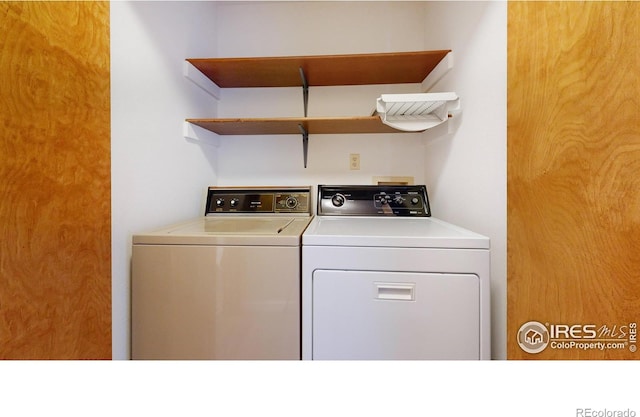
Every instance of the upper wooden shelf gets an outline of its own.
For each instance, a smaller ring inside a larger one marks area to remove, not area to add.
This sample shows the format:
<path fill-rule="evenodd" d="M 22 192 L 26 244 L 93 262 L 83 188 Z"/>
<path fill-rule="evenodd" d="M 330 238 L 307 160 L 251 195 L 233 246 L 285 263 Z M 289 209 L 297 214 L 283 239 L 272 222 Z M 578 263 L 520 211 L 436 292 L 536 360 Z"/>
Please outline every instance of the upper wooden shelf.
<path fill-rule="evenodd" d="M 187 60 L 218 86 L 222 88 L 253 87 L 294 87 L 303 85 L 299 69 L 303 69 L 308 86 L 362 85 L 377 84 L 421 83 L 451 50 L 437 50 L 433 51 L 338 55 L 243 58 L 192 58 Z"/>

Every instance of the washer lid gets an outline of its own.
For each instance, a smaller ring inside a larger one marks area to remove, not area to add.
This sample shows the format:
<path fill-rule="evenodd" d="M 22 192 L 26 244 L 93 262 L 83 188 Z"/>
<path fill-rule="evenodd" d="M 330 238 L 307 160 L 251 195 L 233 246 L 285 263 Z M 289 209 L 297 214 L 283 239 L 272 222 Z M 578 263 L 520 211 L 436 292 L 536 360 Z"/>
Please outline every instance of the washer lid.
<path fill-rule="evenodd" d="M 133 235 L 133 244 L 183 244 L 206 245 L 282 246 L 300 246 L 301 235 L 312 218 L 308 216 L 302 217 L 256 217 L 252 216 L 242 217 L 205 217 L 174 225 L 151 232 Z"/>
<path fill-rule="evenodd" d="M 328 246 L 397 247 L 428 248 L 447 248 L 490 249 L 490 243 L 489 238 L 432 217 L 415 218 L 359 217 L 324 217 L 318 216 L 311 223 L 302 238 L 303 245 Z"/>

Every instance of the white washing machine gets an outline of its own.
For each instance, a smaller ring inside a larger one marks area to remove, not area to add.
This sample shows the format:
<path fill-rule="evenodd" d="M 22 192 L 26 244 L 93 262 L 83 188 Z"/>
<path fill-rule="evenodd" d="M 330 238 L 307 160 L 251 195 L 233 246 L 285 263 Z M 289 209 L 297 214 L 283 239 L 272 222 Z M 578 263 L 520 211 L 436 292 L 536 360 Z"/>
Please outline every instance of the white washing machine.
<path fill-rule="evenodd" d="M 333 186 L 319 185 L 318 189 L 317 214 L 303 235 L 302 306 L 302 359 L 412 359 L 419 360 L 442 359 L 490 359 L 490 239 L 484 236 L 431 217 L 426 186 Z"/>
<path fill-rule="evenodd" d="M 301 359 L 300 314 L 301 236 L 311 219 L 310 187 L 261 188 L 227 188 L 209 187 L 204 217 L 151 232 L 133 235 L 131 292 L 132 300 L 131 359 Z"/>

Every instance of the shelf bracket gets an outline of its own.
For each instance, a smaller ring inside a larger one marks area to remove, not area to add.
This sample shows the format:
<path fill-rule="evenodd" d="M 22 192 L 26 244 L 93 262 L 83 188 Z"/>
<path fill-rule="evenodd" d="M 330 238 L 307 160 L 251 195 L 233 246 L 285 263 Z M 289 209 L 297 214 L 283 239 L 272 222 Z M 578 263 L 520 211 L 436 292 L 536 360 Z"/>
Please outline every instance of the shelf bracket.
<path fill-rule="evenodd" d="M 302 124 L 298 124 L 299 129 L 302 135 L 303 143 L 303 152 L 304 168 L 307 168 L 308 145 L 308 136 L 309 136 L 308 132 Z"/>
<path fill-rule="evenodd" d="M 183 136 L 187 141 L 204 145 L 208 145 L 216 147 L 219 147 L 219 135 L 212 131 L 193 124 L 189 122 L 185 121 L 183 124 Z"/>
<path fill-rule="evenodd" d="M 186 78 L 202 89 L 217 100 L 220 100 L 221 94 L 220 87 L 208 78 L 188 61 L 184 61 L 183 66 L 183 74 L 185 78 Z"/>
<path fill-rule="evenodd" d="M 304 71 L 302 67 L 299 67 L 299 71 L 302 83 L 303 93 L 304 116 L 307 117 L 308 102 L 309 94 L 309 88 L 307 80 Z"/>

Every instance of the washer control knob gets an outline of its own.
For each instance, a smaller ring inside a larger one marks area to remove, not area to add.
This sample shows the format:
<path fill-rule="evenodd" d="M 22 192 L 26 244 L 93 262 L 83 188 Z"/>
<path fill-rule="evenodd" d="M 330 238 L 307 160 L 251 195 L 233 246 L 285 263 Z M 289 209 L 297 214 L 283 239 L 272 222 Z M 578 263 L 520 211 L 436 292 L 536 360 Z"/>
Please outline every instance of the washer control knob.
<path fill-rule="evenodd" d="M 237 207 L 239 203 L 239 199 L 235 198 L 233 198 L 230 202 L 230 206 L 233 207 Z"/>
<path fill-rule="evenodd" d="M 411 200 L 411 204 L 414 205 L 418 204 L 419 203 L 419 199 L 417 197 L 413 197 Z"/>
<path fill-rule="evenodd" d="M 335 207 L 339 207 L 343 206 L 346 200 L 343 194 L 336 194 L 331 198 L 332 203 Z"/>
<path fill-rule="evenodd" d="M 215 202 L 216 207 L 222 207 L 224 204 L 224 199 L 222 198 L 217 198 Z"/>
<path fill-rule="evenodd" d="M 287 208 L 292 209 L 296 208 L 298 204 L 298 200 L 294 197 L 289 196 L 285 201 L 285 204 Z"/>
<path fill-rule="evenodd" d="M 405 199 L 401 196 L 396 196 L 393 201 L 394 201 L 394 203 L 398 205 L 402 205 L 404 203 Z"/>

